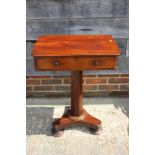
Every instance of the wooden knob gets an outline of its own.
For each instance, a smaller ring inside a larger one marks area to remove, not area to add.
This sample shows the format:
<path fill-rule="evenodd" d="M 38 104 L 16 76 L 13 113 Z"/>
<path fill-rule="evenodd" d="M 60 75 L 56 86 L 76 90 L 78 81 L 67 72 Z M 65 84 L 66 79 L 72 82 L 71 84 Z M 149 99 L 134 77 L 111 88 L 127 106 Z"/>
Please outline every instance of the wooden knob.
<path fill-rule="evenodd" d="M 57 60 L 53 61 L 53 63 L 54 66 L 59 66 L 60 64 L 61 63 Z"/>
<path fill-rule="evenodd" d="M 100 64 L 101 63 L 97 60 L 93 60 L 93 66 L 96 66 Z"/>

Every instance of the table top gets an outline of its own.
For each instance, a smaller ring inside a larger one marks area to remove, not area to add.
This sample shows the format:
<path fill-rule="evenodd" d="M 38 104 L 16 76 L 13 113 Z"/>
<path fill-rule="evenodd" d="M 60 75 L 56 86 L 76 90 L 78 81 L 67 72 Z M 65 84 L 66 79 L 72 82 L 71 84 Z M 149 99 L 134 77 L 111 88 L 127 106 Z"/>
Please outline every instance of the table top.
<path fill-rule="evenodd" d="M 37 41 L 34 46 L 32 52 L 32 56 L 37 57 L 49 56 L 47 57 L 55 56 L 64 56 L 62 57 L 69 56 L 115 56 L 120 55 L 120 51 L 115 41 L 111 35 L 46 35 L 38 37 Z"/>

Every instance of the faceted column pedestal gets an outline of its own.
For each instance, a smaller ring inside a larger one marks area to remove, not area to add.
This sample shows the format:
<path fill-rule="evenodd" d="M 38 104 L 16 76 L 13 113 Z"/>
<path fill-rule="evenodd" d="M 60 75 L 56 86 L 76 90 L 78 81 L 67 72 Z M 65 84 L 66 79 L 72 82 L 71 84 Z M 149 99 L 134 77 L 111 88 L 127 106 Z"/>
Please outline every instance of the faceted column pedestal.
<path fill-rule="evenodd" d="M 87 113 L 86 110 L 83 109 L 83 105 L 82 100 L 83 100 L 82 87 L 82 71 L 72 71 L 71 74 L 71 109 L 68 110 L 63 116 L 52 123 L 53 125 L 53 127 L 52 132 L 53 136 L 58 137 L 62 135 L 65 127 L 80 125 L 87 126 L 93 134 L 99 134 L 101 130 L 101 121 Z"/>

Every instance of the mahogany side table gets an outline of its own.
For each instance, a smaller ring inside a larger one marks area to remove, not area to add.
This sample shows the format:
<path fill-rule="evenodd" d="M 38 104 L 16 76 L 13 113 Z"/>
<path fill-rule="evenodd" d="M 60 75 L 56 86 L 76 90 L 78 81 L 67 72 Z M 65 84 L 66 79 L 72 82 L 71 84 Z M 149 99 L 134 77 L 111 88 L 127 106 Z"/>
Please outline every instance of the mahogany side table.
<path fill-rule="evenodd" d="M 62 135 L 64 128 L 70 126 L 79 125 L 83 125 L 88 127 L 93 134 L 98 134 L 101 129 L 101 121 L 87 113 L 83 108 L 83 105 L 82 101 L 83 97 L 82 90 L 82 70 L 99 70 L 116 69 L 117 65 L 117 58 L 120 54 L 120 51 L 115 41 L 111 35 L 52 35 L 46 35 L 38 37 L 37 41 L 34 46 L 32 51 L 32 55 L 34 58 L 34 62 L 36 71 L 71 71 L 71 109 L 64 113 L 62 117 L 53 122 L 53 128 L 52 132 L 54 136 L 58 136 Z"/>

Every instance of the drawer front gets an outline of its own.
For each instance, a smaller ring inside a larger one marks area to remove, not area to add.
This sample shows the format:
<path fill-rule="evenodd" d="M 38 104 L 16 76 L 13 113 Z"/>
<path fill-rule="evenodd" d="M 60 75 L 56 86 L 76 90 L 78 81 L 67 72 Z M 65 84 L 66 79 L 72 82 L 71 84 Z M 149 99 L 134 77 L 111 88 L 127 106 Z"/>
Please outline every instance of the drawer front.
<path fill-rule="evenodd" d="M 47 71 L 66 70 L 70 71 L 81 70 L 91 70 L 108 69 L 115 69 L 116 67 L 116 56 L 106 56 L 102 57 L 80 57 L 76 58 L 72 57 L 41 57 L 35 58 L 36 68 L 38 70 L 43 71 Z"/>

